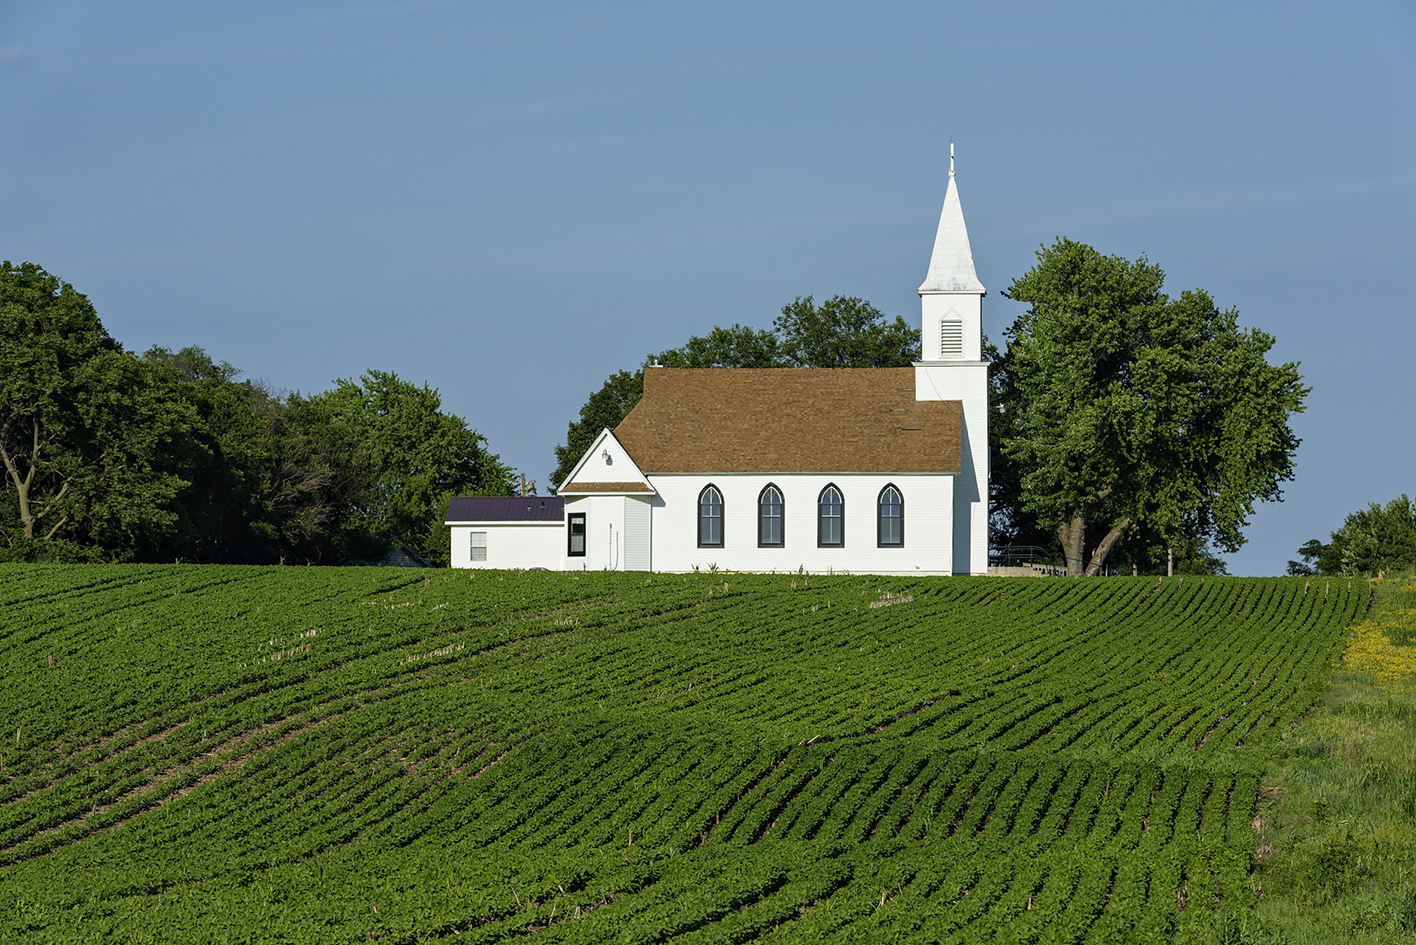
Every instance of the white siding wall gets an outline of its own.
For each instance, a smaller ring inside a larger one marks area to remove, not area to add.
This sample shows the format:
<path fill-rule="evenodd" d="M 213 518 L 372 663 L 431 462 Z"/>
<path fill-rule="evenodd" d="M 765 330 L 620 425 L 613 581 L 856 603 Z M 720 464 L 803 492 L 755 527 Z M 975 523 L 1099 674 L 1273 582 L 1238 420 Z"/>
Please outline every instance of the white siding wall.
<path fill-rule="evenodd" d="M 659 493 L 653 503 L 653 568 L 658 571 L 690 571 L 695 565 L 705 570 L 711 565 L 730 570 L 787 572 L 803 567 L 809 572 L 848 571 L 859 573 L 953 573 L 953 476 L 945 475 L 715 475 L 653 475 L 652 483 Z M 835 483 L 845 499 L 845 547 L 817 547 L 817 498 L 827 483 Z M 877 548 L 877 499 L 882 488 L 892 482 L 904 497 L 904 548 Z M 780 489 L 784 498 L 784 548 L 758 548 L 757 500 L 759 493 L 770 481 Z M 719 488 L 724 497 L 724 548 L 697 547 L 698 493 L 710 482 Z"/>
<path fill-rule="evenodd" d="M 568 567 L 575 570 L 628 570 L 626 543 L 626 503 L 636 499 L 619 495 L 595 495 L 574 497 L 567 495 L 566 513 L 586 513 L 586 557 L 568 559 Z"/>
<path fill-rule="evenodd" d="M 916 400 L 961 400 L 963 407 L 963 437 L 960 474 L 955 485 L 954 532 L 953 559 L 955 574 L 987 574 L 988 536 L 988 484 L 989 480 L 987 377 L 988 363 L 944 362 L 916 364 Z"/>
<path fill-rule="evenodd" d="M 625 496 L 624 501 L 624 555 L 623 568 L 627 570 L 648 571 L 652 566 L 651 543 L 651 509 L 649 496 Z"/>
<path fill-rule="evenodd" d="M 527 569 L 537 567 L 558 570 L 566 568 L 566 533 L 563 523 L 493 522 L 484 524 L 456 525 L 451 528 L 451 563 L 453 568 L 510 569 Z M 474 562 L 470 559 L 470 539 L 473 531 L 487 532 L 487 560 Z"/>
<path fill-rule="evenodd" d="M 981 293 L 926 293 L 921 295 L 922 309 L 922 357 L 925 362 L 943 360 L 940 349 L 941 321 L 957 319 L 963 322 L 963 355 L 958 357 L 951 356 L 950 360 L 957 360 L 978 362 L 982 359 L 981 338 Z"/>

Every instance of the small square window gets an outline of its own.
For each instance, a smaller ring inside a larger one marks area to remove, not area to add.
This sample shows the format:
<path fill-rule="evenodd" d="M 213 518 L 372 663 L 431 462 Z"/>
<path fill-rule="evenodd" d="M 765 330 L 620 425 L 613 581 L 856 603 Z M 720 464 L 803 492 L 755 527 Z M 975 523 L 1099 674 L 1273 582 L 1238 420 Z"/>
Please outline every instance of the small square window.
<path fill-rule="evenodd" d="M 487 532 L 470 532 L 470 559 L 473 561 L 487 561 Z"/>

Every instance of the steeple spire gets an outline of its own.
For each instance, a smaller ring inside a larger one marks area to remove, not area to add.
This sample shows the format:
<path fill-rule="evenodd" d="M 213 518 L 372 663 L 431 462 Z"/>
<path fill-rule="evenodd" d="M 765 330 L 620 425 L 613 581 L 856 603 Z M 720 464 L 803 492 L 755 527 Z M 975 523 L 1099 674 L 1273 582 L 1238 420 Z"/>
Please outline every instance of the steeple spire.
<path fill-rule="evenodd" d="M 926 279 L 917 291 L 921 294 L 967 292 L 985 293 L 985 289 L 979 281 L 975 269 L 966 227 L 958 195 L 955 177 L 953 142 L 951 142 L 948 186 Z"/>

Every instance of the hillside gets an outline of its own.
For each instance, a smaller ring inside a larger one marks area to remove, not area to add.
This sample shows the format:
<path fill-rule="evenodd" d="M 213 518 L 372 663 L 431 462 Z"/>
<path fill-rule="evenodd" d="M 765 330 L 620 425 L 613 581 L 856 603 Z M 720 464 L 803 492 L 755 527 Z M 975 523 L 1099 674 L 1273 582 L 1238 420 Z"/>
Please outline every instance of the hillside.
<path fill-rule="evenodd" d="M 535 941 L 994 940 L 1003 928 L 1021 942 L 1164 941 L 1250 903 L 1254 807 L 1267 750 L 1312 704 L 1328 677 L 1342 631 L 1367 610 L 1366 583 L 1321 579 L 918 579 L 862 577 L 424 572 L 389 569 L 11 566 L 0 570 L 0 666 L 0 940 L 349 942 L 496 941 L 535 932 Z"/>

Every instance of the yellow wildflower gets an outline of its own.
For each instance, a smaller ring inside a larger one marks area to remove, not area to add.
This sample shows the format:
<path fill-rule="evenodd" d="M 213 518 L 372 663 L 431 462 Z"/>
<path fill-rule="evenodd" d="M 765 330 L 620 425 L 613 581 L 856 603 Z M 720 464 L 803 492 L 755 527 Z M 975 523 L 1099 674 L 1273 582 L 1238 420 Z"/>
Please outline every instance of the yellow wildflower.
<path fill-rule="evenodd" d="M 1353 627 L 1345 652 L 1345 668 L 1352 671 L 1369 673 L 1382 683 L 1403 688 L 1416 683 L 1416 644 L 1393 644 L 1392 640 L 1413 640 L 1416 636 L 1416 607 L 1400 606 L 1416 598 L 1416 577 L 1396 588 L 1388 605 Z"/>

